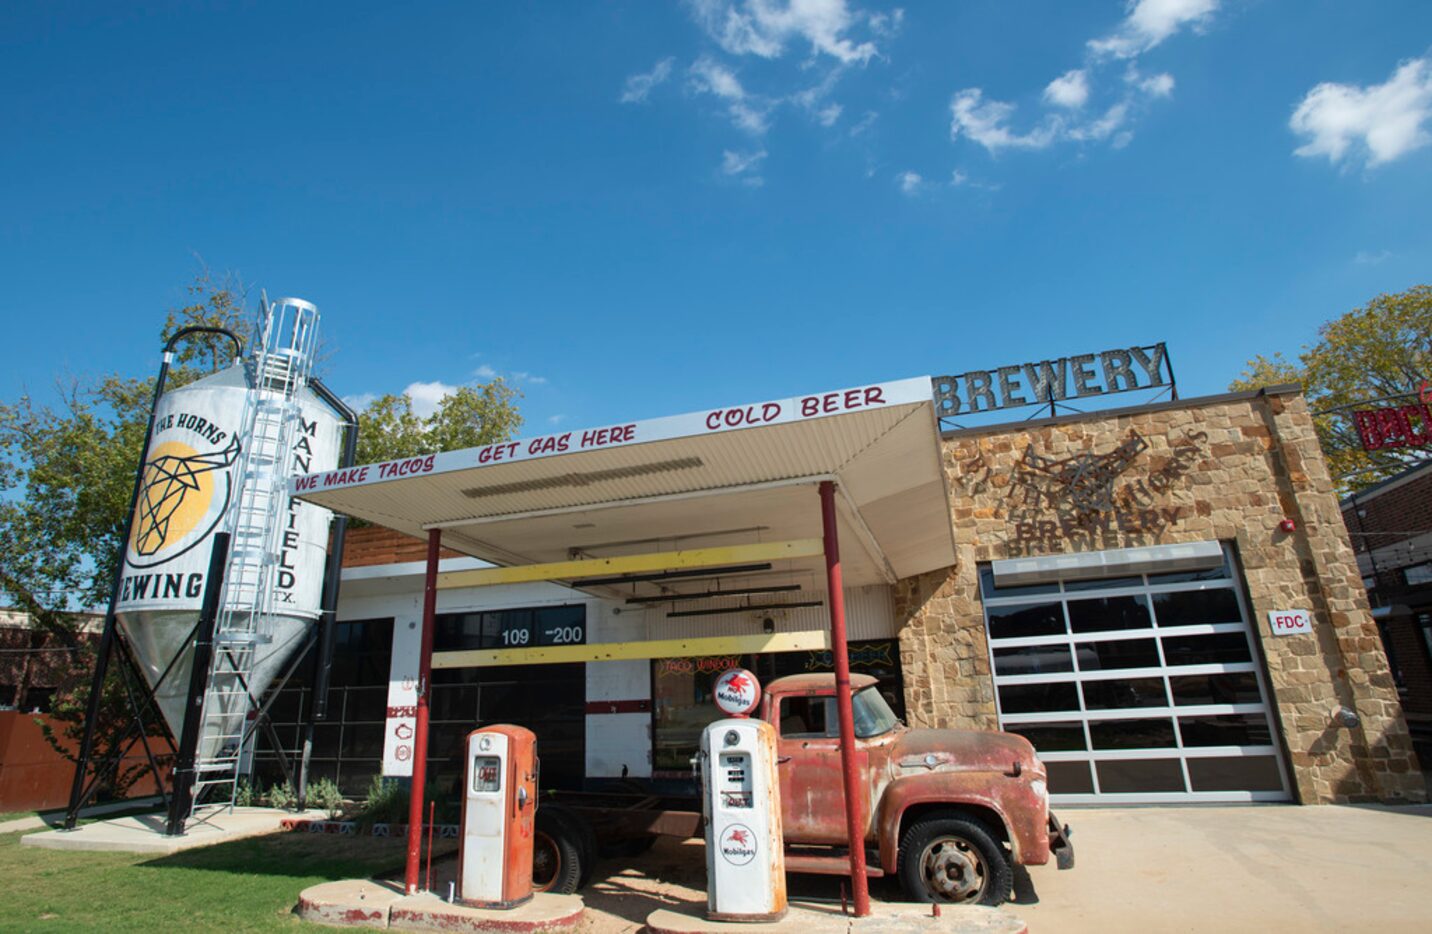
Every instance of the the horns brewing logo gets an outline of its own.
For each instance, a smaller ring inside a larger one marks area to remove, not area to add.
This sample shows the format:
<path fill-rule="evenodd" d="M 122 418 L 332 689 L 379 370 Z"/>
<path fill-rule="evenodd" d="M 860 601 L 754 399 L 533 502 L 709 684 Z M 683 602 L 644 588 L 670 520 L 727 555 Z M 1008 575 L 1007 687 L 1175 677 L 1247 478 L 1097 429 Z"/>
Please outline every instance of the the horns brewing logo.
<path fill-rule="evenodd" d="M 209 513 L 217 481 L 216 473 L 234 464 L 240 449 L 235 437 L 224 448 L 202 453 L 180 442 L 170 441 L 157 445 L 146 463 L 136 513 L 131 546 L 136 554 L 147 558 L 184 540 Z M 221 508 L 214 516 L 210 528 L 223 515 Z"/>

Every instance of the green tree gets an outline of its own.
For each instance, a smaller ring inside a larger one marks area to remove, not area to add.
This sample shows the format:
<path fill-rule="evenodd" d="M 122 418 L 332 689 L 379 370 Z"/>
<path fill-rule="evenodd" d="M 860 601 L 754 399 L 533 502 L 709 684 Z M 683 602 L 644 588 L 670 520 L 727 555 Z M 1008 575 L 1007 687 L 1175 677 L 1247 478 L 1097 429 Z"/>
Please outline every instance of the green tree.
<path fill-rule="evenodd" d="M 1230 388 L 1240 390 L 1294 381 L 1304 386 L 1323 450 L 1336 483 L 1344 493 L 1356 491 L 1429 459 L 1428 451 L 1409 448 L 1364 452 L 1351 413 L 1355 408 L 1414 401 L 1423 381 L 1432 377 L 1432 285 L 1418 285 L 1404 292 L 1379 295 L 1364 305 L 1320 326 L 1318 343 L 1304 347 L 1296 362 L 1277 354 L 1255 357 Z"/>
<path fill-rule="evenodd" d="M 371 463 L 483 445 L 510 439 L 523 423 L 515 402 L 520 394 L 500 377 L 489 382 L 461 387 L 443 397 L 434 413 L 424 418 L 414 413 L 411 399 L 405 394 L 381 396 L 368 404 L 359 414 L 358 463 Z"/>

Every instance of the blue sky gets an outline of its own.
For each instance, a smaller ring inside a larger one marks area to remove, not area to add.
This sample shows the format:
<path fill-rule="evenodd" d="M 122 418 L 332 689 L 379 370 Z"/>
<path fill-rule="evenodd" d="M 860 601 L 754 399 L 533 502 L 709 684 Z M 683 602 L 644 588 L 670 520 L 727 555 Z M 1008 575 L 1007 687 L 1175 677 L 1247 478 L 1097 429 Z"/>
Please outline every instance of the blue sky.
<path fill-rule="evenodd" d="M 948 373 L 1166 340 L 1185 395 L 1221 391 L 1254 352 L 1295 351 L 1322 322 L 1372 297 L 1432 279 L 1432 5 L 1420 0 L 1115 0 L 877 4 L 845 0 L 702 0 L 684 3 L 197 3 L 162 5 L 8 3 L 0 11 L 0 295 L 9 346 L 0 395 L 48 394 L 58 373 L 150 372 L 157 362 L 157 329 L 203 261 L 271 293 L 305 296 L 323 309 L 330 385 L 349 397 L 414 388 L 420 402 L 487 373 L 507 373 L 524 391 L 525 434 L 913 375 Z"/>

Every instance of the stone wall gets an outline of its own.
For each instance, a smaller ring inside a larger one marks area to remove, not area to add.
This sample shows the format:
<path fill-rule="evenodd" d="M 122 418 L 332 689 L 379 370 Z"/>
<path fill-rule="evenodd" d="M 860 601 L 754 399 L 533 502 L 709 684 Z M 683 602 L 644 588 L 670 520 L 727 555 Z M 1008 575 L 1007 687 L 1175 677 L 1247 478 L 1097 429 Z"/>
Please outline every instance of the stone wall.
<path fill-rule="evenodd" d="M 1287 757 L 1292 767 L 1296 798 L 1305 803 L 1424 800 L 1425 790 L 1331 483 L 1303 397 L 1295 391 L 1269 391 L 957 432 L 947 435 L 943 448 L 957 548 L 955 568 L 902 581 L 895 588 L 908 713 L 913 725 L 995 727 L 997 718 L 979 591 L 977 563 L 1009 557 L 1122 548 L 1149 544 L 1217 540 L 1236 544 Z M 1269 610 L 1312 610 L 1315 633 L 1273 638 L 1267 620 Z M 1057 462 L 1078 454 L 1101 455 L 1098 463 L 1073 478 Z M 1362 725 L 1351 730 L 1331 725 L 1330 712 L 1341 704 L 1358 712 Z M 1294 532 L 1279 529 L 1284 518 L 1296 523 Z"/>

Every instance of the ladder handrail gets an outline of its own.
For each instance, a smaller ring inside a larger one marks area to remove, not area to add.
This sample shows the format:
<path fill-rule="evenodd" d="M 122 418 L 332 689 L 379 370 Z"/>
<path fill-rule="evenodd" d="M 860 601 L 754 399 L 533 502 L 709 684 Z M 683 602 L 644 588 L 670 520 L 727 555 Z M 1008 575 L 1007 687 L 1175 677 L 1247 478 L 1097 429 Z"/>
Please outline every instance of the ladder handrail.
<path fill-rule="evenodd" d="M 201 714 L 202 730 L 195 772 L 230 773 L 197 781 L 196 785 L 230 785 L 229 807 L 233 806 L 245 751 L 246 721 L 250 709 L 258 706 L 248 687 L 255 660 L 255 645 L 272 638 L 278 565 L 289 502 L 287 479 L 292 470 L 300 414 L 299 399 L 310 378 L 317 345 L 318 312 L 314 305 L 295 299 L 281 299 L 274 304 L 262 303 L 259 331 L 247 369 L 250 383 L 240 424 L 243 445 L 237 466 L 238 489 L 224 521 L 233 541 L 214 637 L 223 648 L 213 654 Z"/>

